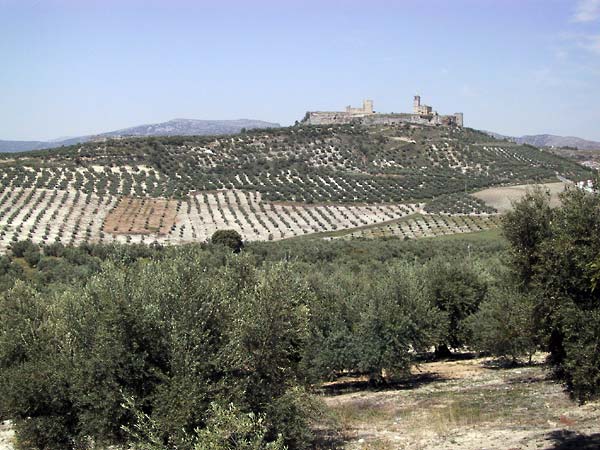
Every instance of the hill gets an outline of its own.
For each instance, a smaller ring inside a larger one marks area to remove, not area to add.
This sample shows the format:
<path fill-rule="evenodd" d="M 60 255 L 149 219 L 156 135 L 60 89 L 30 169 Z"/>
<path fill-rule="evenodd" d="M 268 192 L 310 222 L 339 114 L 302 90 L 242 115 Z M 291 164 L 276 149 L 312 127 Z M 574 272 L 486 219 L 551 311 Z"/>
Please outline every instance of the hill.
<path fill-rule="evenodd" d="M 14 141 L 0 140 L 0 152 L 16 152 L 54 148 L 72 145 L 85 142 L 103 140 L 109 138 L 132 136 L 161 136 L 184 135 L 217 135 L 238 133 L 244 129 L 253 129 L 276 128 L 280 126 L 279 124 L 257 120 L 244 119 L 232 120 L 207 120 L 185 119 L 175 119 L 163 123 L 142 125 L 94 135 L 67 138 L 50 141 Z"/>
<path fill-rule="evenodd" d="M 174 243 L 206 240 L 216 229 L 234 228 L 248 240 L 271 240 L 324 232 L 344 235 L 348 230 L 404 222 L 393 233 L 407 237 L 476 230 L 493 226 L 493 209 L 467 193 L 491 186 L 556 181 L 557 175 L 573 180 L 590 178 L 591 171 L 571 161 L 534 147 L 498 140 L 472 129 L 404 125 L 390 126 L 305 126 L 253 131 L 235 135 L 207 136 L 133 137 L 87 143 L 51 150 L 0 156 L 0 239 L 0 247 L 15 239 L 75 242 L 87 241 L 157 242 Z"/>
<path fill-rule="evenodd" d="M 104 138 L 130 136 L 178 136 L 201 135 L 212 135 L 233 134 L 238 133 L 245 129 L 249 130 L 253 129 L 276 128 L 281 126 L 277 123 L 273 123 L 257 120 L 242 119 L 234 120 L 208 120 L 186 119 L 174 119 L 163 123 L 144 125 L 133 127 L 101 134 L 97 137 Z"/>
<path fill-rule="evenodd" d="M 514 138 L 517 143 L 526 144 L 530 144 L 539 147 L 567 147 L 576 148 L 582 150 L 600 150 L 600 142 L 593 141 L 571 136 L 559 136 L 547 134 L 540 135 L 531 135 Z"/>
<path fill-rule="evenodd" d="M 582 139 L 582 138 L 570 136 L 560 136 L 548 134 L 531 135 L 527 135 L 516 137 L 507 136 L 492 132 L 485 132 L 493 137 L 500 139 L 506 139 L 521 144 L 527 144 L 540 147 L 569 148 L 583 150 L 596 150 L 600 151 L 600 142 Z"/>

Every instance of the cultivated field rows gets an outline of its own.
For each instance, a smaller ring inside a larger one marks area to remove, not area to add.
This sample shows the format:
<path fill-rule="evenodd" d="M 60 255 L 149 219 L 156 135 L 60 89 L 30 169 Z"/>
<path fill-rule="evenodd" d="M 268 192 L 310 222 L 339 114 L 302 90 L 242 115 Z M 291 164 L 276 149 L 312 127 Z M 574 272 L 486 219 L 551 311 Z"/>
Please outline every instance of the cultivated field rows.
<path fill-rule="evenodd" d="M 78 191 L 66 191 L 42 189 L 6 189 L 0 196 L 0 248 L 4 248 L 13 240 L 30 239 L 35 242 L 53 242 L 57 239 L 64 243 L 77 243 L 98 240 L 102 237 L 103 216 L 111 209 L 116 202 L 116 198 L 110 197 L 102 199 L 92 194 L 85 195 Z"/>
<path fill-rule="evenodd" d="M 474 232 L 492 229 L 499 227 L 500 223 L 499 215 L 459 215 L 417 214 L 414 216 L 398 221 L 349 232 L 340 237 L 347 238 L 372 238 L 390 236 L 402 237 L 411 239 L 416 238 L 429 237 Z"/>
<path fill-rule="evenodd" d="M 12 188 L 79 190 L 86 194 L 164 198 L 184 198 L 197 192 L 232 189 L 261 193 L 270 202 L 291 201 L 302 203 L 405 203 L 425 201 L 448 194 L 510 183 L 527 183 L 552 179 L 557 174 L 568 179 L 578 180 L 586 176 L 582 167 L 535 148 L 496 140 L 472 130 L 398 125 L 386 127 L 297 127 L 258 131 L 227 137 L 195 136 L 121 139 L 100 144 L 88 143 L 53 151 L 0 158 L 0 185 Z"/>
<path fill-rule="evenodd" d="M 6 188 L 0 192 L 0 248 L 5 249 L 12 241 L 28 239 L 38 243 L 51 243 L 57 241 L 76 244 L 83 242 L 156 242 L 170 244 L 205 241 L 218 229 L 233 229 L 239 232 L 245 240 L 276 240 L 313 233 L 358 228 L 401 219 L 422 211 L 424 204 L 328 204 L 316 205 L 265 202 L 258 192 L 227 190 L 197 193 L 185 199 L 172 199 L 105 195 L 101 197 L 93 193 L 84 194 L 80 191 L 36 188 Z"/>
<path fill-rule="evenodd" d="M 304 198 L 307 194 L 320 201 L 356 201 L 367 198 L 381 202 L 388 202 L 399 196 L 411 197 L 430 181 L 425 180 L 417 187 L 403 185 L 397 182 L 391 183 L 380 178 L 365 176 L 360 179 L 349 179 L 342 175 L 328 175 L 300 173 L 292 170 L 282 170 L 275 172 L 266 171 L 259 174 L 251 174 L 240 172 L 234 176 L 216 175 L 206 175 L 202 182 L 201 190 L 239 189 L 258 188 L 271 193 L 275 199 L 293 198 L 297 196 Z M 69 167 L 33 168 L 28 166 L 0 167 L 0 184 L 7 188 L 36 188 L 40 189 L 79 190 L 101 196 L 108 195 L 126 195 L 161 197 L 169 185 L 182 178 L 177 172 L 171 177 L 146 166 L 123 166 L 117 167 L 93 165 L 88 167 Z"/>
<path fill-rule="evenodd" d="M 262 201 L 260 194 L 234 190 L 227 190 L 196 194 L 185 200 L 139 199 L 124 199 L 108 214 L 104 230 L 109 239 L 128 242 L 155 241 L 162 243 L 180 243 L 206 241 L 217 229 L 233 229 L 239 232 L 245 240 L 277 240 L 312 233 L 365 226 L 396 219 L 415 213 L 422 205 L 415 204 L 401 205 L 317 205 L 281 204 Z M 148 213 L 153 210 L 161 215 L 165 211 L 175 212 L 173 216 L 165 215 L 162 222 L 145 225 Z"/>

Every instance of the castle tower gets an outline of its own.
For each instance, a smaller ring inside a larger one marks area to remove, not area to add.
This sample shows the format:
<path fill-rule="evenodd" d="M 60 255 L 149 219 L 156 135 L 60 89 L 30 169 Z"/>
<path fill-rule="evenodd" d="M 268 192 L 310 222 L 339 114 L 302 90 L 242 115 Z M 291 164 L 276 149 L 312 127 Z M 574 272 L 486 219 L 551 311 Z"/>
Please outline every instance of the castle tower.
<path fill-rule="evenodd" d="M 416 114 L 420 114 L 421 99 L 419 95 L 415 95 L 414 97 L 413 106 L 413 113 Z"/>
<path fill-rule="evenodd" d="M 363 108 L 364 112 L 368 114 L 372 114 L 374 113 L 373 104 L 373 100 L 367 100 L 367 99 L 363 101 Z"/>
<path fill-rule="evenodd" d="M 455 113 L 454 115 L 456 119 L 456 123 L 458 127 L 463 127 L 464 125 L 464 118 L 463 113 Z"/>

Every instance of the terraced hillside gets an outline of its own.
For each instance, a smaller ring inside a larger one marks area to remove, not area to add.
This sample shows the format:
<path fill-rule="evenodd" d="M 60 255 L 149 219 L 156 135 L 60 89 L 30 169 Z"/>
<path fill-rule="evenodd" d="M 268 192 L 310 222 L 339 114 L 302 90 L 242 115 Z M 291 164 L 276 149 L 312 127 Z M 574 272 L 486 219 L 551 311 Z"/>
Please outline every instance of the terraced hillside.
<path fill-rule="evenodd" d="M 11 241 L 28 238 L 40 242 L 118 241 L 179 243 L 204 240 L 219 228 L 237 229 L 247 240 L 287 238 L 312 233 L 356 229 L 404 221 L 413 214 L 429 217 L 488 215 L 495 212 L 479 200 L 465 193 L 490 186 L 556 180 L 557 175 L 573 180 L 590 178 L 590 171 L 576 163 L 538 149 L 497 140 L 485 134 L 469 129 L 400 125 L 392 126 L 293 127 L 214 137 L 198 136 L 120 139 L 99 143 L 89 143 L 47 151 L 1 155 L 0 160 L 0 247 L 6 247 Z M 447 225 L 448 230 L 460 230 L 460 226 Z M 483 220 L 477 226 L 494 222 Z M 407 237 L 419 236 L 406 232 Z"/>

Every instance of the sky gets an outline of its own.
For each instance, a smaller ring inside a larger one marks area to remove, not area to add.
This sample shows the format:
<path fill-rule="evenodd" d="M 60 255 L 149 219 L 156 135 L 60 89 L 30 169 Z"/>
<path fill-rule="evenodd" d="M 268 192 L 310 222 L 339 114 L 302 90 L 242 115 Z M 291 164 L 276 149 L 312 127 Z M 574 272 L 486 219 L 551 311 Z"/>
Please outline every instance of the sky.
<path fill-rule="evenodd" d="M 410 112 L 414 93 L 441 114 L 463 112 L 466 126 L 512 135 L 549 133 L 600 140 L 600 0 L 217 0 L 0 0 L 0 140 L 43 140 L 91 134 L 177 118 L 212 119 L 256 118 L 288 125 L 302 118 L 307 110 L 341 110 L 348 104 L 359 106 L 364 98 L 373 99 L 377 112 Z"/>

